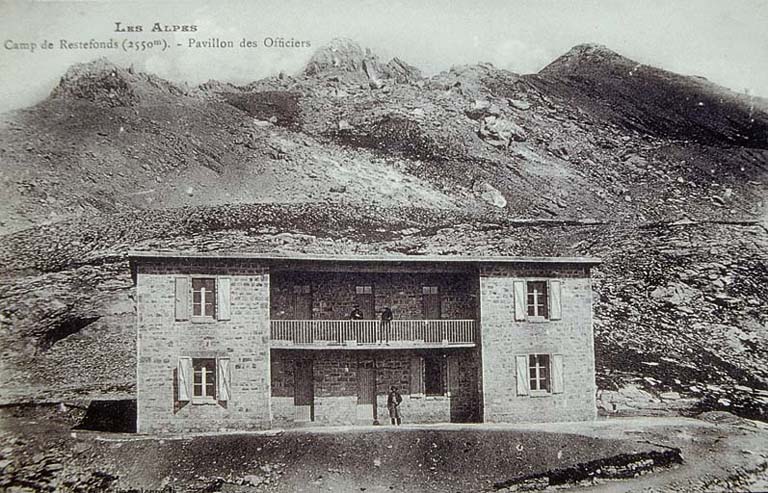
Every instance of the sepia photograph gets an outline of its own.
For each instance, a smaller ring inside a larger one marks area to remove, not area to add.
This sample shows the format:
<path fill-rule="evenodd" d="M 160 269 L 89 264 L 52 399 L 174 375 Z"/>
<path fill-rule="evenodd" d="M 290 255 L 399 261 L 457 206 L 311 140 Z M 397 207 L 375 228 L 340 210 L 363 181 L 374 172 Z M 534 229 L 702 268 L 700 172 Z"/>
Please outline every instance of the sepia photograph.
<path fill-rule="evenodd" d="M 0 492 L 144 493 L 283 492 L 768 492 L 768 1 L 622 0 L 404 0 L 168 1 L 126 0 L 0 0 Z"/>

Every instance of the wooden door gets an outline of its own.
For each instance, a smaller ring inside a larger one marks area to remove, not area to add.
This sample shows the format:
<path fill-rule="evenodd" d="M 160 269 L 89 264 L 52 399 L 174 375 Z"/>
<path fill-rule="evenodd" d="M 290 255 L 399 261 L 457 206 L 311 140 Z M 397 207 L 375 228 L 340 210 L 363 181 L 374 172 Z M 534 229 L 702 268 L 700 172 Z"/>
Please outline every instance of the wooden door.
<path fill-rule="evenodd" d="M 296 421 L 309 422 L 314 420 L 314 396 L 313 373 L 313 365 L 311 360 L 297 360 L 295 363 L 294 378 L 294 404 L 296 413 L 295 416 Z"/>
<path fill-rule="evenodd" d="M 294 314 L 293 318 L 296 320 L 312 320 L 312 311 L 313 299 L 310 285 L 294 285 Z"/>
<path fill-rule="evenodd" d="M 374 297 L 372 285 L 358 285 L 356 288 L 356 295 L 355 302 L 359 307 L 363 314 L 363 319 L 371 320 L 376 318 Z"/>
<path fill-rule="evenodd" d="M 364 421 L 369 423 L 377 420 L 376 378 L 375 361 L 369 360 L 358 362 L 358 387 L 357 416 L 358 420 Z"/>
<path fill-rule="evenodd" d="M 426 320 L 437 320 L 441 318 L 441 300 L 438 287 L 436 286 L 422 286 L 422 293 L 423 317 Z"/>
<path fill-rule="evenodd" d="M 358 285 L 356 288 L 356 303 L 361 311 L 365 320 L 372 320 L 376 319 L 374 294 L 372 285 Z M 359 344 L 371 344 L 375 343 L 377 339 L 376 332 L 370 323 L 364 326 L 361 324 L 357 327 L 356 338 Z"/>

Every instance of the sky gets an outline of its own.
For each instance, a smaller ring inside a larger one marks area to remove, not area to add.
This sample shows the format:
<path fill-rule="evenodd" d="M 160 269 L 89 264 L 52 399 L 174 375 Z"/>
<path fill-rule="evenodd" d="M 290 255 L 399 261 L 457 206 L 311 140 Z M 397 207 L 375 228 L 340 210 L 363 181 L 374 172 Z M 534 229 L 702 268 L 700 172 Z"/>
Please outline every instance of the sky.
<path fill-rule="evenodd" d="M 315 49 L 336 37 L 351 38 L 386 60 L 396 56 L 432 75 L 455 65 L 485 62 L 519 73 L 534 73 L 579 43 L 599 43 L 635 61 L 683 74 L 701 76 L 733 90 L 768 98 L 768 0 L 689 0 L 486 0 L 482 2 L 451 0 L 308 0 L 203 2 L 198 0 L 180 2 L 39 0 L 33 1 L 0 0 L 0 111 L 29 106 L 45 98 L 70 65 L 105 56 L 115 63 L 154 73 L 171 80 L 195 85 L 212 79 L 242 84 L 283 71 L 292 74 L 300 71 Z M 154 46 L 143 52 L 103 49 L 61 49 L 61 41 L 90 41 L 115 39 L 122 46 L 123 40 L 168 42 L 165 52 Z M 202 41 L 212 38 L 234 41 L 234 49 L 189 48 L 189 38 Z M 310 42 L 310 48 L 266 48 L 262 43 L 268 37 Z M 150 33 L 153 23 L 197 26 L 197 32 Z M 141 33 L 115 32 L 115 23 L 144 26 Z M 242 38 L 257 42 L 257 48 L 238 47 Z M 53 43 L 54 49 L 41 49 L 44 39 Z M 38 44 L 33 52 L 30 43 Z"/>

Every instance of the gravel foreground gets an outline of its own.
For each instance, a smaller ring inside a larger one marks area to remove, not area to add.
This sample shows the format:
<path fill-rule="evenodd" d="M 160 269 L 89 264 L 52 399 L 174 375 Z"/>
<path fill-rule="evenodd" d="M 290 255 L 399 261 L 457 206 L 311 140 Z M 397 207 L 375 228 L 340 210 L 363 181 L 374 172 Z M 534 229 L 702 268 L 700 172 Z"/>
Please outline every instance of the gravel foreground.
<path fill-rule="evenodd" d="M 725 413 L 713 412 L 700 415 L 699 419 L 679 418 L 602 419 L 594 422 L 539 425 L 407 425 L 397 429 L 386 427 L 355 427 L 313 428 L 255 433 L 152 436 L 73 429 L 70 414 L 62 408 L 31 412 L 5 407 L 2 414 L 2 438 L 0 487 L 9 492 L 60 491 L 298 492 L 337 491 L 515 491 L 562 488 L 596 491 L 759 491 L 768 477 L 768 426 Z M 682 458 L 662 463 L 657 460 L 663 455 Z"/>

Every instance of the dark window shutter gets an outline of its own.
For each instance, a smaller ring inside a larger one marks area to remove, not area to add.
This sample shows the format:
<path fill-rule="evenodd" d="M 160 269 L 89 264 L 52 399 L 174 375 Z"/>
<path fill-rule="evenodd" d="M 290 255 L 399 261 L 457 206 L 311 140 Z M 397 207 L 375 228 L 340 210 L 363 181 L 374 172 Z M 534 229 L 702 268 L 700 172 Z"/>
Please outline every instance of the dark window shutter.
<path fill-rule="evenodd" d="M 419 395 L 424 394 L 423 375 L 423 358 L 419 357 L 412 357 L 410 365 L 410 395 Z"/>

